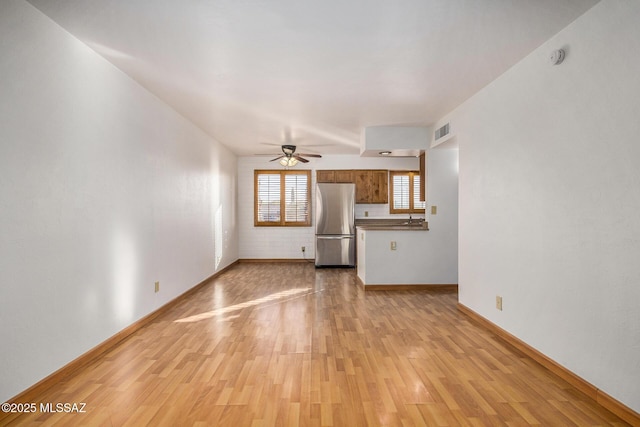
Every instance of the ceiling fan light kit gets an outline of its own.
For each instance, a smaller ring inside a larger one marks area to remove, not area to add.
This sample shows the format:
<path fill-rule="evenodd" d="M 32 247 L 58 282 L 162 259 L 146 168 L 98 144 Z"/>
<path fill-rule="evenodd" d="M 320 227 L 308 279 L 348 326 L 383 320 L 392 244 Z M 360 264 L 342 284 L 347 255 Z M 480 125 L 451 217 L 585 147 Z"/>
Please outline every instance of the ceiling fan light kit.
<path fill-rule="evenodd" d="M 283 166 L 286 167 L 292 167 L 298 164 L 298 160 L 296 158 L 290 157 L 283 157 L 280 161 L 279 163 Z"/>

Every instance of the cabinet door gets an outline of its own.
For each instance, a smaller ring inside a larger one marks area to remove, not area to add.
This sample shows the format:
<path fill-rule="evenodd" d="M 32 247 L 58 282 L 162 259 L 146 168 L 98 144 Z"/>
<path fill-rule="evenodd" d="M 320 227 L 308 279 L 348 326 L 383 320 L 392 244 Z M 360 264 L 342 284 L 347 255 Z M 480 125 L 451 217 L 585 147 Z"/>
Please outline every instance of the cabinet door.
<path fill-rule="evenodd" d="M 356 189 L 356 203 L 370 203 L 371 197 L 371 171 L 367 170 L 354 170 L 354 177 Z"/>
<path fill-rule="evenodd" d="M 335 182 L 338 183 L 353 183 L 354 181 L 354 175 L 353 170 L 335 170 Z"/>
<path fill-rule="evenodd" d="M 388 203 L 388 170 L 372 170 L 371 173 L 371 182 L 370 199 L 370 203 L 377 203 L 384 204 Z"/>
<path fill-rule="evenodd" d="M 316 173 L 316 182 L 319 183 L 332 183 L 336 182 L 335 179 L 335 172 L 337 171 L 331 170 L 317 170 Z"/>

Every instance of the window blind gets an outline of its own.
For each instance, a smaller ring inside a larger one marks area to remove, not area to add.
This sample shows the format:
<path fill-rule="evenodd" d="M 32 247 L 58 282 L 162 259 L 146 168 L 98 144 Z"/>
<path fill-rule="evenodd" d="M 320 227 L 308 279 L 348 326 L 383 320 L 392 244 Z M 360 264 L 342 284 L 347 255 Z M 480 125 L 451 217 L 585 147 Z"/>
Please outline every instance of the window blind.
<path fill-rule="evenodd" d="M 309 170 L 292 171 L 255 170 L 255 189 L 254 226 L 311 226 L 310 209 L 310 187 L 311 175 Z"/>
<path fill-rule="evenodd" d="M 400 209 L 410 209 L 410 194 L 409 179 L 409 175 L 393 175 L 393 208 L 397 210 Z"/>
<path fill-rule="evenodd" d="M 416 171 L 391 171 L 391 192 L 390 213 L 425 213 L 426 201 L 420 201 L 420 174 Z"/>
<path fill-rule="evenodd" d="M 413 209 L 426 209 L 426 201 L 420 201 L 420 174 L 412 174 L 413 180 Z"/>
<path fill-rule="evenodd" d="M 258 201 L 257 206 L 257 222 L 274 222 L 278 223 L 281 221 L 280 212 L 280 198 L 280 183 L 281 179 L 280 174 L 258 174 L 257 179 L 257 197 Z"/>
<path fill-rule="evenodd" d="M 307 196 L 308 192 L 308 178 L 306 175 L 292 174 L 287 174 L 285 177 L 285 222 L 300 222 L 307 223 L 309 212 Z"/>

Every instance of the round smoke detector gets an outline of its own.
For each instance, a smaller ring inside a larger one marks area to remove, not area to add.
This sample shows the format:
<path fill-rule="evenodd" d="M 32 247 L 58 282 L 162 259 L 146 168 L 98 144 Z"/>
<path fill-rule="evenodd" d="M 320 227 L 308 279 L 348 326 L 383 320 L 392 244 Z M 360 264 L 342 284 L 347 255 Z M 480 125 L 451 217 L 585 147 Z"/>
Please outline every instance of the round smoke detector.
<path fill-rule="evenodd" d="M 565 51 L 562 49 L 557 49 L 552 52 L 549 59 L 552 65 L 558 65 L 562 63 L 565 57 Z"/>

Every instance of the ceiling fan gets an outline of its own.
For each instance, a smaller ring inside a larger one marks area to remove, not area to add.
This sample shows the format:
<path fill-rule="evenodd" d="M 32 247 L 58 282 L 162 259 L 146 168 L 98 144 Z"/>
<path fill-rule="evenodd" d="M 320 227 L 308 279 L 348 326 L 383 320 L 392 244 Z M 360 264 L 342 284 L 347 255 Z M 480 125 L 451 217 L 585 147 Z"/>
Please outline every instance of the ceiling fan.
<path fill-rule="evenodd" d="M 294 166 L 299 162 L 307 163 L 310 161 L 301 156 L 317 158 L 321 158 L 322 156 L 318 154 L 308 154 L 296 153 L 296 146 L 292 145 L 286 144 L 281 146 L 283 154 L 269 161 L 273 162 L 280 159 L 280 165 L 289 167 Z"/>

